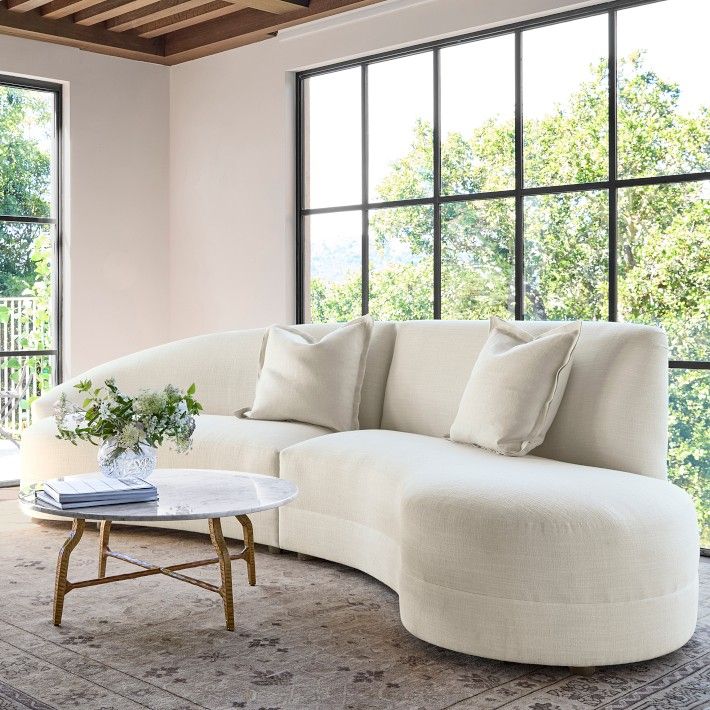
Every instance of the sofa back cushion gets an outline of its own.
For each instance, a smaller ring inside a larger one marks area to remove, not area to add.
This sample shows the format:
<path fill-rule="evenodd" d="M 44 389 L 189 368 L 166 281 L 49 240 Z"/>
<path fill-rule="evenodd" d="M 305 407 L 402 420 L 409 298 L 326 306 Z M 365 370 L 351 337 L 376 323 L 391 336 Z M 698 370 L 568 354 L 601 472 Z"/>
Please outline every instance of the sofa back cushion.
<path fill-rule="evenodd" d="M 380 428 L 382 416 L 385 389 L 393 355 L 397 331 L 395 322 L 375 322 L 373 330 L 366 362 L 365 374 L 362 388 L 359 415 L 359 421 L 360 429 L 369 429 Z M 302 330 L 313 337 L 320 338 L 338 326 L 331 324 L 307 324 L 294 327 L 298 330 Z"/>
<path fill-rule="evenodd" d="M 533 455 L 586 465 L 615 469 L 661 478 L 666 476 L 667 418 L 667 341 L 664 333 L 655 327 L 607 322 L 583 322 L 564 398 L 543 443 Z M 398 333 L 384 400 L 382 428 L 442 437 L 448 434 L 473 365 L 488 336 L 488 321 L 421 321 L 398 323 Z M 560 324 L 556 323 L 527 322 L 519 324 L 534 336 Z"/>

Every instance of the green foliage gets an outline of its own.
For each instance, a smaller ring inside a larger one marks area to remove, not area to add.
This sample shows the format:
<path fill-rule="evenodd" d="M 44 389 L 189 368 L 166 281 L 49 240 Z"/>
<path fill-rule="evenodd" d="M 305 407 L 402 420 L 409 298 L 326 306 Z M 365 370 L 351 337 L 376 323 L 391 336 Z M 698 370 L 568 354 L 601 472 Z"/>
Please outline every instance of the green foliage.
<path fill-rule="evenodd" d="M 34 92 L 0 85 L 0 214 L 25 216 L 46 217 L 50 216 L 50 204 L 47 198 L 51 179 L 51 157 L 41 146 L 40 136 L 52 127 L 51 115 L 45 102 Z M 0 224 L 0 296 L 19 295 L 36 281 L 37 277 L 31 257 L 32 243 L 41 227 L 36 225 L 4 222 Z"/>
<path fill-rule="evenodd" d="M 668 332 L 672 360 L 707 360 L 710 350 L 710 198 L 699 182 L 623 189 L 619 191 L 618 254 L 619 315 L 622 320 L 658 324 Z M 532 319 L 606 319 L 608 307 L 608 197 L 604 190 L 530 197 L 525 200 L 525 316 Z M 688 116 L 679 109 L 680 88 L 648 68 L 640 52 L 620 62 L 618 74 L 618 163 L 622 178 L 710 170 L 710 105 Z M 510 315 L 514 308 L 513 270 L 514 210 L 510 199 L 449 203 L 442 206 L 442 317 L 469 319 Z M 608 176 L 607 64 L 600 60 L 568 102 L 539 119 L 525 121 L 525 185 L 549 185 L 605 180 Z M 432 280 L 433 226 L 430 206 L 379 210 L 371 216 L 370 312 L 379 319 L 432 318 Z M 694 495 L 705 547 L 710 547 L 710 378 L 705 371 L 670 370 L 669 471 L 671 479 Z M 449 134 L 442 144 L 442 194 L 459 194 L 512 188 L 514 184 L 514 130 L 511 122 L 492 120 L 474 129 L 471 135 Z M 378 198 L 390 201 L 433 194 L 433 127 L 419 120 L 414 129 L 410 150 L 393 167 L 378 189 Z M 316 321 L 345 320 L 360 314 L 360 275 L 355 273 L 337 284 L 315 279 L 311 285 L 312 318 Z M 373 269 L 371 261 L 384 258 L 394 244 L 401 259 Z"/>
<path fill-rule="evenodd" d="M 194 383 L 185 392 L 169 384 L 161 391 L 145 391 L 134 397 L 121 392 L 113 379 L 105 380 L 104 386 L 95 388 L 90 380 L 80 381 L 74 388 L 86 395 L 81 408 L 70 402 L 63 394 L 56 404 L 55 415 L 58 433 L 57 438 L 66 440 L 74 444 L 80 439 L 96 445 L 101 442 L 115 439 L 114 457 L 130 449 L 139 454 L 142 443 L 156 448 L 169 439 L 178 451 L 186 452 L 191 447 L 191 437 L 195 427 L 194 417 L 202 410 L 202 405 L 193 398 L 196 390 Z"/>

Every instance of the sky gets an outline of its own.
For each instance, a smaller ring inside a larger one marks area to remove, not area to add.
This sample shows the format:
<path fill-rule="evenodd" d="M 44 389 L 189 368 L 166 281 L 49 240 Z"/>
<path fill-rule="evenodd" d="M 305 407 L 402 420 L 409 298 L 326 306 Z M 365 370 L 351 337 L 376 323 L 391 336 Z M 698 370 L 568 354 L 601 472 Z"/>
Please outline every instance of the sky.
<path fill-rule="evenodd" d="M 670 0 L 618 11 L 618 57 L 625 57 L 637 50 L 645 50 L 648 65 L 663 77 L 681 84 L 680 108 L 691 113 L 703 104 L 710 105 L 710 85 L 707 52 L 710 23 L 710 0 Z M 307 88 L 310 110 L 310 159 L 309 177 L 310 207 L 327 207 L 361 202 L 361 166 L 360 69 L 354 68 L 309 79 Z M 512 34 L 441 49 L 441 125 L 443 137 L 453 130 L 469 137 L 473 129 L 492 117 L 514 118 L 514 63 Z M 377 200 L 376 187 L 388 173 L 392 164 L 408 152 L 416 119 L 433 120 L 432 52 L 371 64 L 368 73 L 370 123 L 369 136 L 370 200 Z M 523 104 L 525 118 L 539 118 L 551 112 L 556 104 L 563 103 L 578 89 L 581 78 L 589 78 L 589 67 L 607 55 L 607 16 L 602 14 L 523 32 Z M 355 258 L 360 238 L 360 216 L 346 215 L 312 218 L 309 223 L 314 256 L 321 245 L 339 249 Z"/>

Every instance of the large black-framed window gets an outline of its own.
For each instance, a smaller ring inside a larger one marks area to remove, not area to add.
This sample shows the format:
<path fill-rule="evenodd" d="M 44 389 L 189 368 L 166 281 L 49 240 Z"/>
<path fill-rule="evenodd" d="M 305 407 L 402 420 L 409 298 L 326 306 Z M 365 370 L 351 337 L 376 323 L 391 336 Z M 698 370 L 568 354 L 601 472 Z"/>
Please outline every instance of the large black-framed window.
<path fill-rule="evenodd" d="M 56 83 L 15 76 L 0 75 L 0 432 L 4 439 L 20 439 L 23 430 L 30 422 L 30 405 L 44 390 L 62 381 L 62 86 Z"/>
<path fill-rule="evenodd" d="M 700 0 L 620 0 L 302 72 L 296 76 L 297 170 L 296 321 L 343 320 L 368 312 L 378 319 L 484 317 L 493 314 L 521 319 L 601 319 L 656 323 L 667 329 L 670 345 L 671 425 L 670 476 L 694 495 L 700 512 L 705 547 L 710 547 L 710 485 L 707 399 L 710 394 L 710 146 L 710 85 L 700 74 L 706 61 L 698 27 L 707 27 L 708 5 Z M 664 63 L 664 34 L 683 37 L 683 50 Z M 552 85 L 571 84 L 570 99 L 559 107 Z M 451 126 L 469 110 L 471 139 Z M 667 67 L 694 83 L 692 92 L 663 74 Z M 415 129 L 407 147 L 399 146 L 399 132 Z M 495 103 L 495 116 L 487 114 L 476 97 Z"/>

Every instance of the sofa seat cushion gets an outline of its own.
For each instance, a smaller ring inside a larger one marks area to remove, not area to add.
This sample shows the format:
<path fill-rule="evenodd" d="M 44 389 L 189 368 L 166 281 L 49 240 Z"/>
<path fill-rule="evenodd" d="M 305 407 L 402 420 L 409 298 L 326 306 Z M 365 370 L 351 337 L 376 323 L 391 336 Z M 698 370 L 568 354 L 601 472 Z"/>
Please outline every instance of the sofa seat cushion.
<path fill-rule="evenodd" d="M 434 437 L 382 430 L 330 434 L 284 450 L 281 455 L 281 477 L 293 480 L 300 488 L 299 498 L 284 511 L 284 519 L 301 509 L 374 528 L 400 544 L 403 568 L 422 579 L 478 594 L 503 596 L 534 601 L 613 602 L 635 596 L 663 595 L 690 581 L 690 576 L 678 577 L 685 556 L 698 556 L 692 499 L 684 492 L 668 482 L 628 473 L 565 463 L 533 456 L 503 457 L 468 445 Z"/>
<path fill-rule="evenodd" d="M 317 437 L 329 431 L 320 427 L 300 423 L 251 421 L 229 416 L 203 414 L 197 417 L 192 450 L 186 455 L 178 454 L 167 446 L 160 448 L 158 456 L 158 466 L 164 468 L 202 468 L 241 471 L 277 476 L 279 468 L 279 453 L 281 449 L 313 437 Z M 97 471 L 97 448 L 85 442 L 79 442 L 77 447 L 56 438 L 56 427 L 52 416 L 34 422 L 23 435 L 21 451 L 21 468 L 23 485 L 34 483 L 58 476 Z M 253 519 L 255 539 L 262 544 L 278 545 L 278 515 L 276 510 L 256 514 Z"/>

